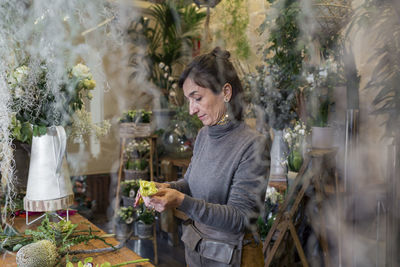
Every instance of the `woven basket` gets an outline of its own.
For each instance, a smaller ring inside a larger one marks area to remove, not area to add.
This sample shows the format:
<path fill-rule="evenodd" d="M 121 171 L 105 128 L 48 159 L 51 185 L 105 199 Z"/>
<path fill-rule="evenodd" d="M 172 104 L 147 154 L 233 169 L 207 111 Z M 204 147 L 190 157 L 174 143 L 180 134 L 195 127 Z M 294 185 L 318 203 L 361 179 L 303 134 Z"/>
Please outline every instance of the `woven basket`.
<path fill-rule="evenodd" d="M 134 170 L 124 169 L 125 180 L 137 180 L 135 179 L 148 180 L 149 178 L 149 174 L 148 170 L 144 170 L 142 171 L 138 170 Z"/>
<path fill-rule="evenodd" d="M 127 138 L 142 137 L 146 137 L 151 135 L 151 130 L 150 123 L 120 123 L 120 127 L 119 132 L 121 138 Z"/>

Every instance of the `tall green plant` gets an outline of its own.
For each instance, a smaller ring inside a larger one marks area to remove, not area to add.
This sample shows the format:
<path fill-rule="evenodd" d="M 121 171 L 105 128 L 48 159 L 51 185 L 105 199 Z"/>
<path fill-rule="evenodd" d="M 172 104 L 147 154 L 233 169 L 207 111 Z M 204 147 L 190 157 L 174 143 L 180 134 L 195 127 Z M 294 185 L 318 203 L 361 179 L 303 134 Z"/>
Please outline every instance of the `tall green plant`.
<path fill-rule="evenodd" d="M 142 17 L 137 20 L 133 21 L 128 33 L 132 42 L 136 48 L 132 53 L 130 57 L 130 65 L 134 70 L 130 77 L 133 80 L 145 67 L 146 77 L 157 86 L 161 87 L 160 78 L 162 74 L 162 70 L 159 66 L 160 62 L 170 67 L 177 65 L 184 64 L 192 57 L 193 41 L 200 38 L 200 26 L 202 21 L 205 17 L 206 13 L 200 10 L 195 6 L 191 4 L 185 4 L 184 1 L 177 1 L 167 0 L 160 4 L 153 5 L 149 11 L 149 19 Z"/>
<path fill-rule="evenodd" d="M 376 33 L 375 51 L 369 55 L 369 62 L 379 59 L 365 88 L 371 90 L 379 90 L 372 103 L 376 107 L 372 114 L 379 115 L 387 115 L 387 120 L 383 123 L 385 126 L 385 137 L 390 137 L 398 135 L 398 130 L 400 126 L 400 119 L 398 115 L 400 110 L 400 23 L 400 3 L 396 0 L 366 0 L 355 13 L 352 25 L 359 24 L 363 30 L 368 29 L 369 33 Z"/>
<path fill-rule="evenodd" d="M 296 117 L 295 108 L 296 98 L 296 94 L 299 88 L 304 87 L 305 81 L 302 75 L 302 64 L 305 53 L 305 46 L 299 43 L 300 37 L 300 28 L 298 24 L 298 18 L 301 11 L 298 0 L 283 0 L 274 2 L 273 8 L 278 9 L 278 16 L 275 18 L 267 17 L 260 27 L 261 34 L 268 28 L 270 31 L 269 40 L 269 44 L 263 51 L 263 56 L 266 67 L 258 67 L 258 74 L 256 96 L 256 101 L 265 110 L 266 122 L 272 127 L 280 130 L 286 128 L 290 123 L 292 119 Z"/>

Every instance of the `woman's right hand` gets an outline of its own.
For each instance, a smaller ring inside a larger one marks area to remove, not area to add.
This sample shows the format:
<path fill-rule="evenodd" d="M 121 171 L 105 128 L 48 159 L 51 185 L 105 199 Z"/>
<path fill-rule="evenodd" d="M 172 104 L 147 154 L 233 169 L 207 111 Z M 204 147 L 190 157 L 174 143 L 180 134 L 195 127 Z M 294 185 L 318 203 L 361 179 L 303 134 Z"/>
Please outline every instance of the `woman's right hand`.
<path fill-rule="evenodd" d="M 155 186 L 156 184 L 157 189 L 163 189 L 170 188 L 170 184 L 166 183 L 162 183 L 154 182 Z"/>

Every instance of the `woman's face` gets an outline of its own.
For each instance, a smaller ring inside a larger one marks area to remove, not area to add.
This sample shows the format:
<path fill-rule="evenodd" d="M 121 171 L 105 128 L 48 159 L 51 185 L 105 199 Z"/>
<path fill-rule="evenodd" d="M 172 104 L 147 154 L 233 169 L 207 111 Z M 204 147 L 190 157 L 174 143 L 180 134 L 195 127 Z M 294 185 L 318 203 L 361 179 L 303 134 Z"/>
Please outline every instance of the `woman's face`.
<path fill-rule="evenodd" d="M 195 83 L 191 78 L 187 78 L 183 85 L 183 91 L 185 96 L 189 102 L 189 113 L 192 115 L 197 115 L 202 122 L 204 126 L 211 126 L 216 124 L 222 117 L 226 113 L 226 109 L 224 101 L 224 96 L 223 92 L 218 94 L 214 94 L 211 90 L 207 88 L 201 87 Z"/>

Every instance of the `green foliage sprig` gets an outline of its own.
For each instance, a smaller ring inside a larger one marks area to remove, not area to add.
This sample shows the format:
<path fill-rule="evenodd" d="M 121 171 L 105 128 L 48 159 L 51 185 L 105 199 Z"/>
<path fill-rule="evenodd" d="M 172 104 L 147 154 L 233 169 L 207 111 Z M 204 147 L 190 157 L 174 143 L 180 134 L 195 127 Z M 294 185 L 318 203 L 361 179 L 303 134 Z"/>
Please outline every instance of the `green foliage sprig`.
<path fill-rule="evenodd" d="M 137 211 L 138 217 L 137 216 L 137 221 L 141 221 L 145 224 L 147 224 L 149 225 L 154 223 L 155 219 L 155 211 L 152 209 L 147 208 L 146 206 L 142 204 Z"/>
<path fill-rule="evenodd" d="M 150 123 L 152 114 L 152 111 L 147 111 L 143 109 L 138 109 L 140 110 L 129 110 L 123 113 L 120 119 L 120 122 L 123 123 L 127 122 L 142 123 Z"/>
<path fill-rule="evenodd" d="M 119 248 L 109 243 L 104 239 L 110 235 L 105 235 L 101 236 L 97 235 L 98 231 L 92 230 L 90 225 L 87 230 L 77 230 L 78 224 L 74 224 L 69 221 L 62 220 L 57 223 L 49 221 L 49 215 L 47 213 L 40 226 L 38 226 L 36 230 L 27 229 L 24 234 L 16 234 L 12 236 L 4 232 L 0 233 L 0 241 L 2 244 L 1 248 L 11 251 L 17 251 L 25 245 L 44 239 L 52 241 L 57 247 L 60 257 L 70 254 L 77 254 L 69 249 L 73 246 L 82 243 L 86 243 L 91 240 L 99 240 L 114 250 Z M 80 253 L 86 252 L 84 251 Z"/>

